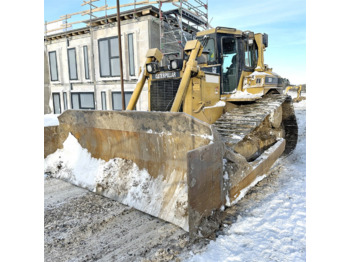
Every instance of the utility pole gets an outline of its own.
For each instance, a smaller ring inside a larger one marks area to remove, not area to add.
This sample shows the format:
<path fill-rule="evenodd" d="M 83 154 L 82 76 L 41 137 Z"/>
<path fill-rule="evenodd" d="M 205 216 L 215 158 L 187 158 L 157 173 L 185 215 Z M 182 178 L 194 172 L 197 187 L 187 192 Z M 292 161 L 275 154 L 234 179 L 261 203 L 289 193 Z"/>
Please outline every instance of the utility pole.
<path fill-rule="evenodd" d="M 125 110 L 125 101 L 124 88 L 123 69 L 122 55 L 121 38 L 121 24 L 120 13 L 120 9 L 119 0 L 116 0 L 117 6 L 117 10 L 118 28 L 118 41 L 119 49 L 120 67 L 120 73 L 121 87 L 122 105 L 122 109 Z"/>

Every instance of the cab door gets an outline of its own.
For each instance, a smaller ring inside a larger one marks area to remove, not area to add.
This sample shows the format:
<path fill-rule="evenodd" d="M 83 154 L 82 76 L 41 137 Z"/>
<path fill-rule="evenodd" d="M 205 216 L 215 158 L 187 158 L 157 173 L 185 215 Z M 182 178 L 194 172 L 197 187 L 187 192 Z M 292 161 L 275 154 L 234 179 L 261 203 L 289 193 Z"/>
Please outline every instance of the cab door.
<path fill-rule="evenodd" d="M 239 66 L 237 47 L 237 40 L 233 37 L 228 36 L 226 37 L 222 37 L 221 41 L 222 49 L 221 47 L 222 53 L 221 55 L 222 59 L 222 93 L 231 93 L 237 88 L 239 79 L 238 74 L 238 64 Z"/>

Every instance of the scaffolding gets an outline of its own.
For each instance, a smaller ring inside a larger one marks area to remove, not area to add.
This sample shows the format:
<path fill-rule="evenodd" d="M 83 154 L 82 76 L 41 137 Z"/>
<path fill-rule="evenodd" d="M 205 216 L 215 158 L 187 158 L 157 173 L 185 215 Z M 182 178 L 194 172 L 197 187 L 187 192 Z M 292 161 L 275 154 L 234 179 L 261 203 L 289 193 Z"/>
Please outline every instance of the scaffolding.
<path fill-rule="evenodd" d="M 194 33 L 200 30 L 211 28 L 208 22 L 208 0 L 204 1 L 200 0 L 175 0 L 139 1 L 133 0 L 133 2 L 120 5 L 120 8 L 133 7 L 132 19 L 138 19 L 136 12 L 136 6 L 143 5 L 158 5 L 159 12 L 158 17 L 158 22 L 160 26 L 160 37 L 161 39 L 160 48 L 166 53 L 168 49 L 171 50 L 174 43 L 177 48 L 185 45 L 186 41 L 193 38 Z M 53 21 L 45 22 L 45 38 L 49 33 L 53 34 L 65 31 L 73 30 L 73 26 L 77 26 L 79 24 L 86 24 L 86 20 L 70 22 L 68 20 L 76 16 L 90 15 L 90 17 L 97 17 L 92 13 L 104 11 L 104 23 L 108 25 L 107 12 L 109 10 L 115 10 L 117 6 L 108 6 L 107 0 L 104 0 L 105 4 L 99 7 L 91 3 L 96 2 L 100 0 L 93 0 L 87 1 L 83 0 L 82 6 L 89 5 L 90 9 L 86 10 L 64 15 L 58 19 Z M 171 5 L 176 7 L 175 9 L 165 10 L 164 8 Z M 47 27 L 56 23 L 58 27 L 51 29 Z M 89 22 L 91 23 L 91 18 Z"/>
<path fill-rule="evenodd" d="M 178 8 L 165 11 L 163 11 L 163 4 L 170 1 L 159 1 L 159 20 L 160 42 L 160 50 L 167 56 L 182 57 L 183 49 L 187 41 L 194 38 L 196 32 L 210 28 L 208 20 L 208 0 L 204 2 L 200 0 L 180 0 L 176 2 L 172 1 L 172 5 Z"/>

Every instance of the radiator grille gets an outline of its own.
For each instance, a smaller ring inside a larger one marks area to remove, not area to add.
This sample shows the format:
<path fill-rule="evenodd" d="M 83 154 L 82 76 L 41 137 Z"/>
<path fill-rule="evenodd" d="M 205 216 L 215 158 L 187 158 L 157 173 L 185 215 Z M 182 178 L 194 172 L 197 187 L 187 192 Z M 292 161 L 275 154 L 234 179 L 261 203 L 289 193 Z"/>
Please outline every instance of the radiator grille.
<path fill-rule="evenodd" d="M 181 80 L 180 78 L 178 79 L 171 79 L 153 80 L 151 84 L 150 96 L 151 110 L 152 111 L 170 111 L 177 92 Z M 182 111 L 182 108 L 179 110 Z"/>

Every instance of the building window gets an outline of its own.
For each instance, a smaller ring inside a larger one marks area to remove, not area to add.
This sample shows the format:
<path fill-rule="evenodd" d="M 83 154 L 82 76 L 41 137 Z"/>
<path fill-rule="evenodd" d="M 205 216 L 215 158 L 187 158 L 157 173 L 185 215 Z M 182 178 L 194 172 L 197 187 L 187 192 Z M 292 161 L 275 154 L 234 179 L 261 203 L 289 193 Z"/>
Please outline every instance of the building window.
<path fill-rule="evenodd" d="M 85 75 L 85 79 L 90 79 L 89 72 L 89 68 L 88 53 L 88 47 L 86 46 L 83 47 L 84 57 L 84 61 Z"/>
<path fill-rule="evenodd" d="M 121 92 L 112 92 L 112 106 L 113 110 L 122 110 L 122 103 Z M 125 96 L 125 106 L 126 108 L 128 104 L 132 95 L 132 92 L 130 91 L 126 92 L 124 92 Z"/>
<path fill-rule="evenodd" d="M 101 98 L 102 110 L 106 110 L 106 93 L 107 92 L 103 91 L 101 93 Z"/>
<path fill-rule="evenodd" d="M 64 107 L 64 110 L 67 110 L 68 109 L 67 104 L 67 93 L 65 92 L 63 92 Z"/>
<path fill-rule="evenodd" d="M 71 48 L 69 49 L 68 50 L 68 60 L 69 72 L 69 76 L 70 80 L 78 80 L 77 69 L 76 56 L 76 52 L 75 48 Z"/>
<path fill-rule="evenodd" d="M 72 108 L 75 109 L 95 109 L 94 97 L 94 93 L 73 93 L 71 94 Z"/>
<path fill-rule="evenodd" d="M 60 94 L 58 93 L 52 93 L 53 99 L 53 104 L 54 114 L 61 114 L 60 96 Z"/>
<path fill-rule="evenodd" d="M 129 72 L 130 76 L 135 76 L 135 72 L 134 57 L 134 53 L 133 38 L 133 34 L 131 33 L 132 34 L 128 34 L 128 47 L 129 65 Z"/>
<path fill-rule="evenodd" d="M 102 77 L 111 77 L 120 76 L 119 54 L 119 52 L 118 37 L 113 37 L 111 38 L 101 39 L 98 41 L 99 53 L 100 75 Z"/>
<path fill-rule="evenodd" d="M 58 73 L 57 62 L 56 51 L 51 51 L 53 52 L 49 52 L 49 59 L 50 69 L 51 81 L 58 81 Z"/>

